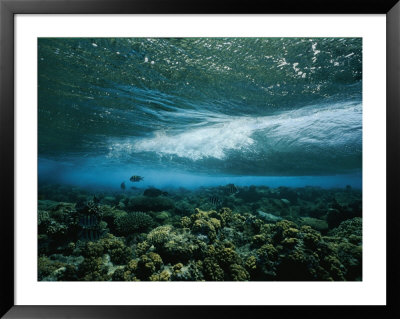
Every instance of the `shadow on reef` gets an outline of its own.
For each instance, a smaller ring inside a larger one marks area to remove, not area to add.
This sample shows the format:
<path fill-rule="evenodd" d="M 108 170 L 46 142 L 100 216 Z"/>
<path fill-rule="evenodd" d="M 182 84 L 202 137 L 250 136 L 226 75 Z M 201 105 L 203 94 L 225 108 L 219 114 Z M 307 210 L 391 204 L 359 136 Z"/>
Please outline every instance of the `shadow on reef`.
<path fill-rule="evenodd" d="M 98 193 L 94 196 L 88 191 L 62 185 L 40 185 L 39 190 L 38 213 L 38 280 L 45 281 L 262 281 L 353 281 L 362 279 L 362 211 L 361 192 L 348 187 L 344 189 L 325 189 L 314 187 L 291 188 L 281 187 L 274 189 L 264 186 L 237 187 L 230 183 L 227 187 L 201 188 L 193 191 L 180 188 L 163 191 L 152 188 L 144 190 L 138 189 Z M 220 198 L 216 206 L 209 198 Z"/>

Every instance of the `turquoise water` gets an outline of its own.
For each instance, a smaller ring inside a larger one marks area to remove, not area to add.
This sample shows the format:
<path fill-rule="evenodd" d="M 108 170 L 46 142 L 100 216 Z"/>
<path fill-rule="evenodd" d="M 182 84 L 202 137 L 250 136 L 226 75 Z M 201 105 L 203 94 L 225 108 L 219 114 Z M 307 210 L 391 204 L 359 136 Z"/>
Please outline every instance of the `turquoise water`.
<path fill-rule="evenodd" d="M 362 41 L 358 38 L 163 38 L 86 38 L 50 39 L 40 38 L 38 44 L 39 182 L 53 182 L 118 189 L 122 181 L 128 182 L 131 175 L 145 176 L 142 186 L 169 187 L 193 187 L 234 183 L 241 185 L 295 186 L 314 185 L 325 187 L 342 187 L 349 185 L 361 189 L 362 155 Z"/>

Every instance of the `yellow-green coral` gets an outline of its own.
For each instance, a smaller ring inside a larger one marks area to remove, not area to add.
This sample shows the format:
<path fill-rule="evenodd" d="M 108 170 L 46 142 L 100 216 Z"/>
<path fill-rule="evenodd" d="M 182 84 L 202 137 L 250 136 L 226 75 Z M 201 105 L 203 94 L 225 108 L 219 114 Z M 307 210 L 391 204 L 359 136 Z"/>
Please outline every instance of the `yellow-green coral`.
<path fill-rule="evenodd" d="M 356 235 L 361 237 L 362 235 L 362 218 L 360 217 L 354 217 L 354 218 L 344 221 L 336 228 L 330 231 L 329 234 L 334 236 L 343 238 L 344 237 L 348 237 L 351 235 Z"/>
<path fill-rule="evenodd" d="M 191 258 L 194 251 L 197 247 L 192 244 L 188 243 L 184 238 L 175 237 L 175 240 L 171 240 L 166 243 L 160 250 L 160 254 L 165 257 L 167 261 L 173 263 L 180 262 L 184 262 Z"/>
<path fill-rule="evenodd" d="M 229 265 L 233 264 L 237 261 L 238 257 L 237 253 L 236 252 L 233 248 L 223 248 L 217 250 L 216 258 L 217 258 L 219 264 L 223 267 L 229 267 Z"/>
<path fill-rule="evenodd" d="M 326 256 L 324 259 L 324 263 L 326 264 L 330 274 L 332 275 L 334 280 L 339 280 L 343 281 L 344 279 L 343 273 L 341 269 L 342 266 L 339 260 L 335 256 L 329 255 L 331 256 Z"/>
<path fill-rule="evenodd" d="M 151 275 L 160 269 L 163 263 L 162 259 L 161 258 L 157 253 L 151 252 L 149 253 L 141 256 L 137 264 L 136 273 L 138 278 L 142 280 L 148 280 Z"/>
<path fill-rule="evenodd" d="M 257 250 L 257 254 L 262 258 L 264 258 L 270 260 L 276 260 L 278 256 L 278 252 L 276 248 L 271 244 L 265 244 Z"/>
<path fill-rule="evenodd" d="M 139 279 L 134 275 L 137 271 L 138 266 L 138 262 L 139 261 L 131 259 L 125 267 L 116 269 L 114 272 L 112 277 L 114 281 L 139 281 Z"/>
<path fill-rule="evenodd" d="M 129 261 L 126 267 L 127 270 L 134 272 L 137 270 L 138 265 L 138 261 L 133 259 Z"/>
<path fill-rule="evenodd" d="M 209 220 L 212 226 L 216 229 L 217 229 L 221 228 L 221 223 L 218 219 L 214 218 L 210 218 L 210 220 Z"/>
<path fill-rule="evenodd" d="M 196 208 L 195 213 L 190 216 L 190 224 L 188 219 L 181 220 L 186 226 L 191 228 L 194 233 L 200 234 L 207 235 L 211 241 L 215 240 L 218 231 L 224 223 L 220 214 L 213 210 L 207 212 Z"/>
<path fill-rule="evenodd" d="M 90 241 L 86 243 L 82 253 L 84 257 L 100 257 L 103 255 L 104 251 L 104 247 L 101 242 L 92 242 Z"/>
<path fill-rule="evenodd" d="M 153 262 L 156 268 L 156 270 L 160 269 L 163 263 L 161 256 L 159 254 L 152 252 L 151 252 L 147 254 L 148 256 Z"/>
<path fill-rule="evenodd" d="M 111 278 L 108 274 L 108 268 L 104 265 L 103 260 L 101 257 L 87 257 L 89 258 L 85 258 L 83 262 L 79 265 L 78 271 L 80 275 L 81 278 L 86 281 L 106 281 L 110 279 Z"/>
<path fill-rule="evenodd" d="M 181 219 L 181 226 L 184 228 L 190 228 L 192 224 L 192 223 L 191 219 L 187 216 L 183 216 Z"/>
<path fill-rule="evenodd" d="M 111 261 L 116 264 L 126 264 L 132 257 L 132 249 L 129 247 L 125 246 L 124 242 L 120 239 L 110 234 L 108 234 L 105 238 L 101 239 L 100 242 L 104 247 L 107 252 L 109 253 Z"/>
<path fill-rule="evenodd" d="M 287 247 L 292 247 L 296 245 L 298 242 L 299 244 L 299 239 L 295 238 L 284 238 L 283 242 L 282 240 L 282 245 L 286 246 Z"/>
<path fill-rule="evenodd" d="M 315 249 L 321 240 L 321 234 L 313 229 L 309 226 L 302 226 L 300 229 L 300 230 L 302 234 L 303 241 L 307 248 L 308 247 L 314 249 Z"/>
<path fill-rule="evenodd" d="M 279 221 L 275 224 L 276 228 L 283 231 L 288 229 L 291 228 L 296 228 L 296 224 L 293 222 L 286 220 L 281 220 L 283 221 Z"/>
<path fill-rule="evenodd" d="M 228 207 L 224 207 L 219 210 L 219 215 L 221 220 L 221 224 L 223 228 L 224 227 L 231 221 L 232 217 L 232 213 L 231 209 L 227 208 Z"/>
<path fill-rule="evenodd" d="M 250 276 L 246 269 L 242 266 L 237 264 L 234 264 L 230 266 L 230 275 L 233 281 L 248 281 L 250 278 Z"/>
<path fill-rule="evenodd" d="M 100 257 L 105 253 L 108 253 L 112 262 L 116 264 L 126 264 L 132 257 L 132 251 L 130 247 L 125 246 L 124 242 L 120 239 L 116 237 L 111 234 L 110 234 L 96 242 L 88 242 L 86 245 L 84 254 L 85 256 Z"/>
<path fill-rule="evenodd" d="M 66 266 L 65 264 L 57 261 L 53 261 L 48 258 L 44 256 L 42 256 L 38 258 L 38 280 L 42 280 L 46 277 L 50 276 L 51 275 L 58 269 Z"/>
<path fill-rule="evenodd" d="M 183 266 L 183 265 L 182 263 L 178 263 L 173 266 L 173 271 L 177 273 L 178 272 L 180 272 Z"/>
<path fill-rule="evenodd" d="M 196 233 L 203 234 L 208 236 L 210 240 L 214 240 L 216 237 L 216 229 L 212 222 L 205 219 L 198 219 L 193 223 L 192 230 L 196 235 Z"/>
<path fill-rule="evenodd" d="M 263 234 L 256 234 L 258 235 L 254 235 L 252 239 L 252 246 L 255 247 L 259 247 L 263 245 L 267 241 L 267 237 Z"/>
<path fill-rule="evenodd" d="M 210 220 L 207 216 L 207 218 L 196 219 L 193 223 L 192 228 L 193 233 L 207 235 L 208 237 L 211 241 L 215 240 L 217 234 L 217 230 L 220 228 L 220 224 L 218 220 L 214 218 L 210 218 Z"/>
<path fill-rule="evenodd" d="M 292 250 L 288 256 L 288 257 L 290 260 L 295 261 L 301 263 L 307 262 L 306 261 L 306 256 L 299 250 Z"/>
<path fill-rule="evenodd" d="M 298 229 L 292 227 L 285 229 L 283 232 L 283 237 L 288 238 L 286 237 L 292 238 L 296 237 L 298 235 L 299 231 Z"/>
<path fill-rule="evenodd" d="M 164 225 L 166 226 L 160 226 L 152 230 L 147 236 L 147 241 L 150 245 L 154 245 L 155 247 L 159 247 L 166 243 L 170 238 L 170 234 L 173 228 L 169 225 Z"/>
<path fill-rule="evenodd" d="M 143 241 L 143 242 L 137 244 L 135 251 L 135 252 L 137 256 L 141 256 L 141 255 L 145 254 L 150 247 L 150 245 L 147 241 Z"/>
<path fill-rule="evenodd" d="M 220 281 L 224 280 L 224 272 L 220 266 L 218 264 L 215 259 L 208 257 L 204 259 L 202 267 L 203 267 L 203 273 L 206 280 L 215 281 Z"/>
<path fill-rule="evenodd" d="M 152 281 L 169 281 L 171 276 L 171 274 L 166 270 L 165 270 L 158 274 L 154 274 L 149 277 L 149 280 Z"/>
<path fill-rule="evenodd" d="M 246 268 L 250 271 L 253 271 L 257 269 L 257 260 L 255 256 L 249 256 L 246 261 L 245 264 Z"/>
<path fill-rule="evenodd" d="M 126 246 L 122 244 L 120 247 L 112 249 L 109 251 L 111 261 L 115 264 L 119 264 L 120 265 L 124 264 L 132 258 L 132 251 L 130 247 L 126 247 Z"/>
<path fill-rule="evenodd" d="M 207 248 L 207 255 L 211 257 L 214 257 L 217 253 L 217 251 L 214 245 L 209 245 Z"/>
<path fill-rule="evenodd" d="M 195 208 L 195 210 L 194 214 L 191 215 L 190 218 L 192 221 L 193 222 L 198 219 L 207 219 L 209 214 L 209 212 L 203 211 L 197 208 Z"/>
<path fill-rule="evenodd" d="M 142 255 L 139 260 L 137 270 L 137 276 L 142 280 L 147 280 L 156 270 L 156 268 L 152 260 L 146 255 Z"/>

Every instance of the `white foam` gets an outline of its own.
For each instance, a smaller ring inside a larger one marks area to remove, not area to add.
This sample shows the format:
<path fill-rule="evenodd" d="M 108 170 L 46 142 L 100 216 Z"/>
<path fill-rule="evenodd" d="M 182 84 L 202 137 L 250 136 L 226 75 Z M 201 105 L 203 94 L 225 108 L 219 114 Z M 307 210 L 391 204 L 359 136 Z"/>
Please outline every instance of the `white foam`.
<path fill-rule="evenodd" d="M 133 150 L 140 151 L 154 152 L 165 155 L 175 155 L 188 158 L 192 160 L 197 160 L 209 157 L 220 159 L 224 159 L 226 155 L 226 150 L 240 150 L 253 144 L 254 140 L 250 136 L 253 131 L 252 127 L 248 125 L 253 120 L 244 118 L 240 118 L 224 123 L 219 123 L 206 127 L 194 129 L 176 134 L 167 134 L 163 131 L 156 132 L 154 137 L 145 139 L 138 141 L 133 144 Z"/>
<path fill-rule="evenodd" d="M 266 147 L 271 147 L 271 151 L 282 150 L 294 152 L 300 148 L 311 147 L 318 147 L 322 148 L 333 147 L 338 148 L 348 145 L 357 145 L 361 143 L 361 131 L 362 111 L 361 104 L 351 104 L 347 103 L 324 106 L 314 106 L 285 112 L 271 116 L 255 117 L 231 117 L 227 115 L 205 119 L 206 126 L 190 128 L 184 131 L 156 131 L 153 137 L 110 142 L 110 155 L 115 156 L 127 155 L 137 152 L 152 152 L 162 156 L 176 156 L 193 160 L 212 158 L 221 160 L 225 159 L 230 151 L 238 151 L 251 153 L 266 152 Z"/>

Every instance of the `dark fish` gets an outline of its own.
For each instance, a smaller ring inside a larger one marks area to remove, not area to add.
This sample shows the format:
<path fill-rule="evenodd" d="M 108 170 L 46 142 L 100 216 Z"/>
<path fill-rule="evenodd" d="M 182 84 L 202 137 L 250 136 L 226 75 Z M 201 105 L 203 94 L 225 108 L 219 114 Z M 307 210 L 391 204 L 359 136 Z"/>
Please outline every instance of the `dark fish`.
<path fill-rule="evenodd" d="M 134 177 L 133 175 L 130 179 L 131 182 L 138 182 L 144 179 L 144 177 L 134 175 Z"/>
<path fill-rule="evenodd" d="M 89 225 L 94 226 L 96 226 L 98 224 L 97 219 L 97 217 L 96 216 L 92 216 L 91 219 L 91 224 Z"/>
<path fill-rule="evenodd" d="M 235 194 L 239 192 L 237 188 L 234 184 L 228 184 L 226 187 L 227 192 L 231 195 L 231 194 Z"/>
<path fill-rule="evenodd" d="M 209 199 L 209 200 L 211 203 L 212 204 L 216 206 L 221 205 L 221 201 L 218 197 L 214 196 L 211 196 Z"/>
<path fill-rule="evenodd" d="M 93 227 L 97 225 L 97 217 L 93 215 L 85 215 L 80 218 L 79 224 L 84 228 L 88 228 Z"/>
<path fill-rule="evenodd" d="M 126 187 L 125 182 L 122 182 L 120 186 L 122 190 L 125 190 Z"/>

